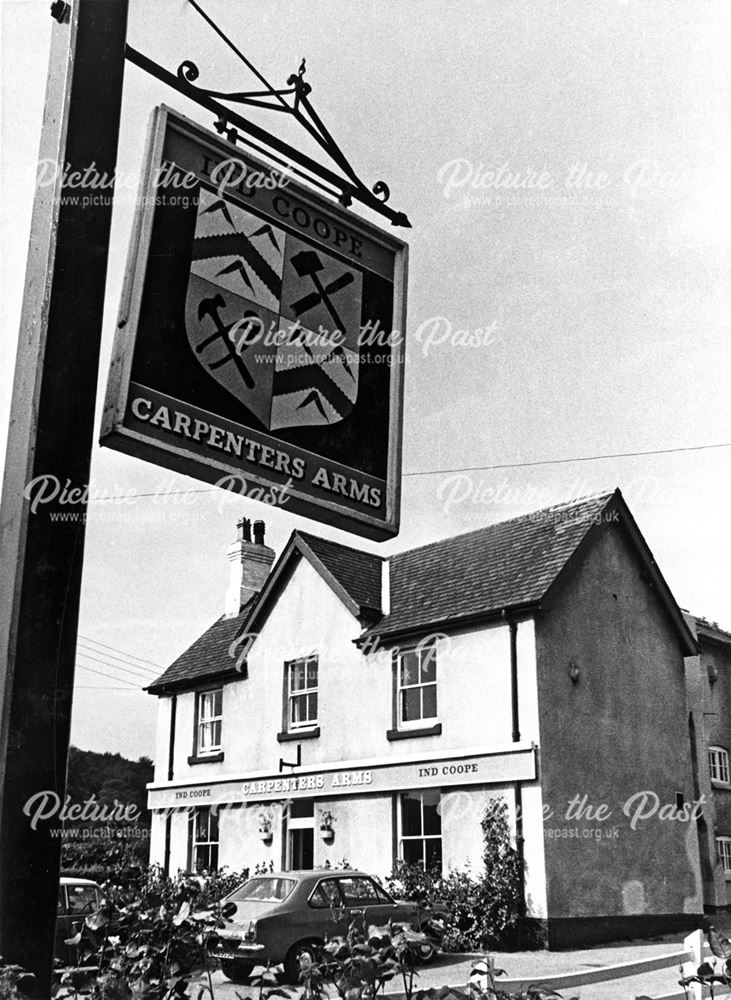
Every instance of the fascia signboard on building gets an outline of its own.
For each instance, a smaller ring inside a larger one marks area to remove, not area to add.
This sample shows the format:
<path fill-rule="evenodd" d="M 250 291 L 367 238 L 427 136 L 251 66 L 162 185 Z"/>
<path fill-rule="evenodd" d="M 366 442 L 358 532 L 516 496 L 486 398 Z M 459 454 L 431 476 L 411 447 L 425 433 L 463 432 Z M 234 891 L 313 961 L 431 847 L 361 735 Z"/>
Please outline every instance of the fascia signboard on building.
<path fill-rule="evenodd" d="M 535 746 L 517 743 L 511 749 L 464 757 L 447 757 L 390 764 L 357 765 L 346 767 L 301 770 L 291 774 L 255 775 L 239 777 L 225 776 L 213 781 L 183 784 L 148 786 L 148 807 L 152 810 L 238 803 L 252 803 L 294 798 L 328 797 L 376 793 L 418 788 L 492 784 L 535 780 L 537 773 Z"/>
<path fill-rule="evenodd" d="M 165 107 L 154 112 L 146 160 L 146 174 L 136 220 L 116 336 L 101 435 L 102 444 L 243 494 L 378 540 L 396 535 L 399 525 L 402 407 L 407 246 L 400 240 Z"/>

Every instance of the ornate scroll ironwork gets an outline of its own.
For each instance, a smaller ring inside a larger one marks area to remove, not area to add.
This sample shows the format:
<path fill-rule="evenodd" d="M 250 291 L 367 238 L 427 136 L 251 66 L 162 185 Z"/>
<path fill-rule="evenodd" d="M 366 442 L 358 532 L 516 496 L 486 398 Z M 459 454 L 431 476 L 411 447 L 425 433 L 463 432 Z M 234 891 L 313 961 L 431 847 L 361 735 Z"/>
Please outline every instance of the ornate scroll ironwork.
<path fill-rule="evenodd" d="M 188 1 L 264 86 L 263 90 L 224 92 L 197 86 L 200 71 L 192 60 L 184 60 L 174 75 L 127 45 L 127 59 L 216 115 L 214 127 L 232 143 L 243 141 L 327 192 L 346 207 L 356 200 L 389 219 L 393 226 L 411 227 L 405 213 L 395 211 L 386 204 L 390 196 L 389 186 L 381 179 L 370 188 L 361 180 L 311 104 L 310 99 L 312 88 L 305 80 L 306 65 L 303 59 L 298 71 L 289 76 L 286 88 L 275 89 L 202 9 L 196 0 Z M 220 101 L 283 113 L 294 118 L 339 168 L 343 177 L 248 120 Z M 264 150 L 256 146 L 253 140 L 264 145 Z"/>

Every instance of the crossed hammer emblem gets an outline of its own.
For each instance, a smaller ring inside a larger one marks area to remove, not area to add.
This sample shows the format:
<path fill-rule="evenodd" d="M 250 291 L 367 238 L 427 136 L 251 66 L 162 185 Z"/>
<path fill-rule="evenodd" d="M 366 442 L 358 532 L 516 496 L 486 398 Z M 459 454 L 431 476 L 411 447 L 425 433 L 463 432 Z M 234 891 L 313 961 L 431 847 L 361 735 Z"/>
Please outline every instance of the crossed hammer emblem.
<path fill-rule="evenodd" d="M 296 301 L 291 306 L 297 318 L 322 303 L 327 310 L 339 331 L 344 332 L 343 323 L 330 297 L 354 282 L 354 274 L 347 271 L 326 285 L 322 283 L 319 272 L 325 268 L 316 251 L 301 251 L 290 260 L 300 278 L 309 276 L 315 289 Z M 196 353 L 200 354 L 212 343 L 220 338 L 226 348 L 226 355 L 208 366 L 213 370 L 229 362 L 233 362 L 246 386 L 251 390 L 256 382 L 239 354 L 249 345 L 243 340 L 236 349 L 231 343 L 228 334 L 234 324 L 227 325 L 220 316 L 220 310 L 225 307 L 225 301 L 220 292 L 211 297 L 202 299 L 198 306 L 198 318 L 200 322 L 208 315 L 214 324 L 214 331 L 196 347 Z M 342 362 L 353 378 L 342 347 L 336 347 L 332 353 L 342 355 Z M 242 317 L 252 323 L 260 320 L 254 311 L 247 310 Z"/>
<path fill-rule="evenodd" d="M 220 309 L 224 308 L 226 303 L 221 293 L 216 293 L 213 297 L 201 299 L 198 306 L 198 318 L 201 322 L 206 315 L 211 318 L 216 330 L 196 347 L 196 353 L 201 354 L 205 348 L 220 338 L 227 348 L 227 353 L 220 359 L 208 365 L 212 370 L 220 367 L 228 362 L 233 361 L 245 385 L 250 389 L 254 388 L 255 380 L 241 358 L 239 352 L 250 345 L 242 341 L 238 350 L 231 344 L 228 334 L 234 324 L 226 325 L 219 314 Z M 254 321 L 259 321 L 257 314 L 248 309 L 244 314 L 244 319 L 248 319 L 250 324 Z"/>
<path fill-rule="evenodd" d="M 324 269 L 324 265 L 315 251 L 301 251 L 291 258 L 291 262 L 297 273 L 301 277 L 309 276 L 316 290 L 293 303 L 292 308 L 298 318 L 303 314 L 321 303 L 325 306 L 339 331 L 345 333 L 343 324 L 330 297 L 355 281 L 353 273 L 347 271 L 327 285 L 323 286 L 319 273 Z"/>

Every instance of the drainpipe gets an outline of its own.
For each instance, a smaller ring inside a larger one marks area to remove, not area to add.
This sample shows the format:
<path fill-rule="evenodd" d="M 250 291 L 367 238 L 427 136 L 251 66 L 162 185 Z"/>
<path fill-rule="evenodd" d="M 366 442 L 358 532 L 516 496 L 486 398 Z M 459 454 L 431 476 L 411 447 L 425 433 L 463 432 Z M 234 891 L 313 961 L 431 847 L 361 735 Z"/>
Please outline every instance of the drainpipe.
<path fill-rule="evenodd" d="M 508 617 L 504 610 L 503 617 L 507 620 L 510 637 L 510 674 L 512 729 L 512 743 L 520 742 L 519 698 L 518 685 L 518 654 L 517 645 L 518 623 Z M 526 910 L 525 887 L 524 838 L 523 827 L 522 785 L 520 781 L 514 781 L 514 790 L 516 817 L 516 848 L 521 876 L 519 906 L 520 919 L 518 947 L 522 946 L 523 926 Z"/>
<path fill-rule="evenodd" d="M 167 780 L 169 781 L 173 780 L 174 768 L 175 730 L 176 724 L 177 695 L 173 694 L 171 698 L 170 730 L 169 739 L 168 765 Z M 172 814 L 172 810 L 168 809 L 166 812 L 165 829 L 165 841 L 163 867 L 165 875 L 169 875 L 170 871 L 171 831 Z"/>
<path fill-rule="evenodd" d="M 511 688 L 512 726 L 512 742 L 520 742 L 519 711 L 518 688 L 518 672 L 517 639 L 518 625 L 514 620 L 508 620 L 510 636 L 510 666 Z"/>
<path fill-rule="evenodd" d="M 173 779 L 174 771 L 175 730 L 176 724 L 177 694 L 172 694 L 171 701 L 170 732 L 169 737 L 168 771 L 167 778 L 168 782 Z"/>

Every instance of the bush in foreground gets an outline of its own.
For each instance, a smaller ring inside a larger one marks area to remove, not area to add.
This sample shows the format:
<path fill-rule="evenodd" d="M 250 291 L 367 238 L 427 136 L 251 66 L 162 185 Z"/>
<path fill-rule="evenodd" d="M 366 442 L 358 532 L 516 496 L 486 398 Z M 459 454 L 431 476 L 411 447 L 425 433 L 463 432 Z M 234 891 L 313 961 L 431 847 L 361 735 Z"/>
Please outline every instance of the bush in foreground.
<path fill-rule="evenodd" d="M 442 948 L 447 951 L 505 950 L 515 946 L 519 932 L 524 931 L 522 944 L 532 946 L 540 944 L 533 932 L 526 941 L 526 928 L 522 920 L 523 876 L 518 853 L 512 843 L 506 803 L 498 798 L 487 805 L 481 824 L 483 835 L 482 874 L 474 879 L 469 872 L 452 871 L 445 875 L 437 871 L 425 871 L 421 867 L 398 862 L 389 881 L 390 892 L 402 898 L 426 901 L 427 905 L 443 904 L 448 911 Z"/>

